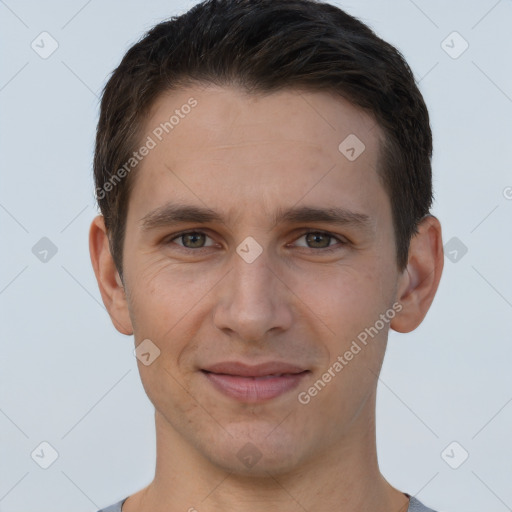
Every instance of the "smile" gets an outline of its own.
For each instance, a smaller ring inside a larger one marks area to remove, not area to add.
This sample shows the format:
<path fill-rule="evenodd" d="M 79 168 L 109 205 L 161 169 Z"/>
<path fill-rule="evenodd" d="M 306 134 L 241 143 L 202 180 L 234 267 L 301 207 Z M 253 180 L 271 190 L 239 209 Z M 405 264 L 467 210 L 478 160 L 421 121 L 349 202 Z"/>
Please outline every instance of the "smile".
<path fill-rule="evenodd" d="M 273 374 L 257 376 L 246 376 L 218 373 L 202 370 L 203 373 L 214 388 L 225 395 L 240 401 L 252 403 L 257 403 L 272 399 L 284 394 L 296 388 L 309 371 L 305 370 L 298 373 L 291 373 Z"/>

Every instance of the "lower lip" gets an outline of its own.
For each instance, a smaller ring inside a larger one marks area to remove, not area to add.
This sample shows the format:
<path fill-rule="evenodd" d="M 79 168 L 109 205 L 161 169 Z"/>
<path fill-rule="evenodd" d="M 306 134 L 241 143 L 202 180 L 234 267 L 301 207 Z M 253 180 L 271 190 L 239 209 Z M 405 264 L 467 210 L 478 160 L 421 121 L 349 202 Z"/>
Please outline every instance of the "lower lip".
<path fill-rule="evenodd" d="M 203 371 L 203 373 L 213 385 L 218 390 L 226 395 L 244 402 L 257 403 L 277 397 L 296 388 L 309 371 L 305 371 L 297 374 L 287 374 L 282 376 L 258 378 L 245 377 L 214 373 Z"/>

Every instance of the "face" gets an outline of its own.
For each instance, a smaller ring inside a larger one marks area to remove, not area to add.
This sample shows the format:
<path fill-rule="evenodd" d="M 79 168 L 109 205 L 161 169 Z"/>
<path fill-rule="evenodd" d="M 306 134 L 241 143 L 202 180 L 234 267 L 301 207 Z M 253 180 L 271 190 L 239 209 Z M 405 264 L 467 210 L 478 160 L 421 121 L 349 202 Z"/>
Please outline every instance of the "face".
<path fill-rule="evenodd" d="M 157 347 L 160 353 L 149 366 L 137 361 L 144 387 L 155 408 L 160 428 L 187 443 L 211 463 L 228 471 L 259 473 L 284 471 L 304 465 L 362 434 L 360 427 L 374 415 L 373 400 L 391 318 L 397 313 L 396 297 L 401 275 L 397 268 L 390 202 L 376 171 L 380 131 L 374 120 L 346 101 L 325 93 L 307 93 L 290 90 L 266 95 L 247 95 L 236 88 L 192 88 L 159 97 L 147 121 L 144 142 L 149 136 L 155 144 L 139 164 L 128 210 L 123 265 L 127 305 L 136 345 L 150 339 L 150 353 Z M 171 128 L 161 129 L 178 109 Z M 249 460 L 260 458 L 253 468 Z"/>

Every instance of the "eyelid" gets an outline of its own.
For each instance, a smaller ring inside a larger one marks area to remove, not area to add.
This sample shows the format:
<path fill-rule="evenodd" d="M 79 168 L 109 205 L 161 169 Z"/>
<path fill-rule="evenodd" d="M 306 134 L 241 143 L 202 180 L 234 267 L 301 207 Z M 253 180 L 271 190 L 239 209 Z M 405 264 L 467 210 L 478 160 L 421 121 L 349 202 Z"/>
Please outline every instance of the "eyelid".
<path fill-rule="evenodd" d="M 343 246 L 350 244 L 349 240 L 344 237 L 340 235 L 336 235 L 330 232 L 320 229 L 316 229 L 308 228 L 302 230 L 299 235 L 294 239 L 295 243 L 299 239 L 308 234 L 313 233 L 317 233 L 322 234 L 336 240 Z M 312 248 L 308 247 L 300 246 L 306 249 L 310 249 L 318 252 L 323 251 L 334 250 L 337 248 L 335 243 L 334 245 L 330 245 L 324 248 Z"/>
<path fill-rule="evenodd" d="M 188 234 L 202 234 L 209 238 L 213 241 L 212 235 L 211 237 L 208 232 L 203 229 L 190 229 L 177 233 L 165 238 L 163 242 L 165 244 L 172 242 Z M 194 249 L 191 249 L 179 244 L 176 244 L 180 247 L 186 250 L 191 250 L 198 251 L 205 248 L 212 247 L 214 244 Z"/>

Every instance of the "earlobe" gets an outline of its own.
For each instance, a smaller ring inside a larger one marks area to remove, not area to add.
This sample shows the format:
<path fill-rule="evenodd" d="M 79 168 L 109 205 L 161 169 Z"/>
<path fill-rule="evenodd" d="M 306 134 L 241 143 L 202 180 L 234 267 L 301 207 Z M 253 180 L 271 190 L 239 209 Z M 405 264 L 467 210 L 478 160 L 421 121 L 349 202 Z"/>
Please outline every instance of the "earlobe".
<path fill-rule="evenodd" d="M 444 263 L 444 256 L 442 242 L 441 226 L 437 218 L 431 215 L 426 215 L 418 225 L 418 232 L 411 240 L 407 267 L 401 275 L 397 293 L 397 300 L 402 306 L 400 313 L 395 316 L 390 325 L 393 330 L 404 333 L 416 329 L 424 319 L 431 305 L 438 288 Z"/>
<path fill-rule="evenodd" d="M 92 220 L 89 235 L 89 246 L 91 261 L 102 298 L 104 304 L 116 329 L 121 333 L 127 335 L 133 334 L 133 329 L 130 317 L 126 295 L 124 287 L 114 263 L 110 250 L 108 236 L 103 216 L 99 215 Z"/>

